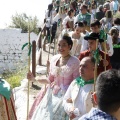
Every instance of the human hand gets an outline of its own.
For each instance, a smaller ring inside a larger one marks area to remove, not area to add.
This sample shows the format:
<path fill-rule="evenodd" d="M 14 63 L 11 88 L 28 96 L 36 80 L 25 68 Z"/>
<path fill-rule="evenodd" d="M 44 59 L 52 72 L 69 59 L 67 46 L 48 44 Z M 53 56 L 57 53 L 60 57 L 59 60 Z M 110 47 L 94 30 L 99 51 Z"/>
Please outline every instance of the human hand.
<path fill-rule="evenodd" d="M 110 47 L 108 43 L 106 43 L 106 46 L 107 50 L 110 50 Z"/>
<path fill-rule="evenodd" d="M 50 65 L 50 61 L 48 59 L 47 61 L 47 67 L 51 66 Z"/>
<path fill-rule="evenodd" d="M 108 66 L 108 64 L 109 64 L 107 60 L 103 59 L 103 64 L 104 66 Z"/>
<path fill-rule="evenodd" d="M 67 103 L 73 103 L 71 98 L 69 98 L 65 101 L 67 101 Z"/>
<path fill-rule="evenodd" d="M 30 81 L 35 81 L 35 77 L 33 75 L 31 71 L 30 70 L 27 74 L 27 79 Z"/>

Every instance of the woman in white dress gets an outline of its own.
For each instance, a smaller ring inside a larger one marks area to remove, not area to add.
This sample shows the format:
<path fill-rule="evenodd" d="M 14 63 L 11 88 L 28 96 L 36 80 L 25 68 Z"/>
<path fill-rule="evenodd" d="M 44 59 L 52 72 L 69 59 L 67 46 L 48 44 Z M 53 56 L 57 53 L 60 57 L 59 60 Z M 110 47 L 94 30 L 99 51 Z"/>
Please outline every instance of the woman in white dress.
<path fill-rule="evenodd" d="M 82 42 L 84 40 L 84 36 L 82 32 L 83 32 L 83 28 L 84 26 L 83 22 L 79 22 L 75 24 L 75 28 L 74 31 L 69 32 L 70 37 L 71 37 L 73 42 L 73 46 L 71 50 L 71 55 L 76 56 L 78 56 L 80 54 Z"/>

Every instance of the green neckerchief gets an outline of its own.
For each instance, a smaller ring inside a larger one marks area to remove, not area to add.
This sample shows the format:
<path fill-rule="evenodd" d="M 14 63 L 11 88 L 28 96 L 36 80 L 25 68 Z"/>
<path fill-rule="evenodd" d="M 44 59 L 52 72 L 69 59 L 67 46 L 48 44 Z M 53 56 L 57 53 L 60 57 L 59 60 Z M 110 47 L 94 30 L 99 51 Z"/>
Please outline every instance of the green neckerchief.
<path fill-rule="evenodd" d="M 105 42 L 107 39 L 107 34 L 104 30 L 100 30 L 100 39 L 103 39 Z"/>
<path fill-rule="evenodd" d="M 115 44 L 114 43 L 113 48 L 120 48 L 120 44 Z"/>
<path fill-rule="evenodd" d="M 94 57 L 97 63 L 98 65 L 100 61 L 99 56 L 100 58 L 99 53 L 99 49 L 97 48 L 93 53 L 93 57 Z"/>
<path fill-rule="evenodd" d="M 4 79 L 0 78 L 0 94 L 6 98 L 8 100 L 10 100 L 11 92 L 10 86 Z"/>
<path fill-rule="evenodd" d="M 84 81 L 81 77 L 77 77 L 79 78 L 76 78 L 76 82 L 78 86 L 79 85 L 82 87 L 87 84 L 93 84 L 94 82 L 94 80 L 93 79 L 88 81 Z"/>

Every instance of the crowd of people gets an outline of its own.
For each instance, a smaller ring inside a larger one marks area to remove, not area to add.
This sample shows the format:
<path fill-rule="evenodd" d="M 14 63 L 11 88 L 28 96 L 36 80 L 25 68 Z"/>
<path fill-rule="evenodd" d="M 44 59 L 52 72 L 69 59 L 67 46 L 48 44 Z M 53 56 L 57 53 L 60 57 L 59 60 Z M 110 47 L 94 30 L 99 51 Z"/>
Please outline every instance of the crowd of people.
<path fill-rule="evenodd" d="M 105 1 L 103 5 L 99 4 L 98 1 L 92 0 L 93 1 L 85 0 L 76 0 L 70 1 L 58 0 L 54 0 L 53 3 L 48 5 L 48 10 L 46 13 L 45 19 L 47 27 L 47 39 L 50 44 L 56 41 L 58 51 L 57 55 L 53 56 L 49 64 L 49 73 L 48 78 L 42 79 L 38 76 L 34 77 L 30 71 L 27 75 L 27 78 L 32 81 L 36 80 L 43 84 L 47 85 L 46 89 L 42 89 L 38 95 L 30 111 L 29 118 L 31 120 L 70 120 L 95 120 L 99 119 L 106 120 L 119 120 L 120 118 L 118 114 L 120 107 L 120 95 L 117 94 L 120 88 L 116 88 L 117 93 L 114 99 L 110 100 L 112 96 L 109 92 L 112 88 L 118 85 L 120 87 L 120 80 L 118 76 L 117 76 L 119 71 L 113 69 L 120 69 L 120 60 L 119 56 L 120 46 L 120 17 L 113 17 L 119 14 L 119 2 L 116 0 Z M 114 73 L 118 79 L 118 84 L 116 79 L 116 84 L 112 85 L 112 82 L 115 82 L 114 77 Z M 107 96 L 103 98 L 102 94 Z M 57 35 L 58 41 L 55 40 Z M 52 15 L 48 17 L 48 13 Z M 91 91 L 95 93 L 91 95 Z M 91 100 L 91 96 L 97 96 L 93 97 Z M 101 115 L 97 115 L 98 112 Z M 48 25 L 48 20 L 49 22 L 49 28 Z M 51 5 L 51 9 L 49 9 Z M 60 33 L 59 35 L 56 33 Z M 111 84 L 111 86 L 107 86 Z M 112 105 L 114 109 L 112 109 Z"/>
<path fill-rule="evenodd" d="M 53 0 L 51 4 L 48 5 L 48 9 L 45 16 L 45 21 L 47 34 L 47 38 L 48 46 L 54 42 L 57 42 L 57 52 L 49 62 L 49 74 L 47 78 L 34 77 L 31 71 L 27 73 L 27 79 L 33 82 L 36 80 L 42 84 L 45 84 L 46 87 L 41 90 L 37 96 L 29 113 L 29 120 L 120 120 L 120 70 L 120 31 L 120 8 L 118 0 L 108 0 L 101 4 L 95 0 Z M 0 112 L 0 118 L 2 115 Z M 12 118 L 7 120 L 13 120 Z M 58 42 L 56 39 L 57 36 Z"/>

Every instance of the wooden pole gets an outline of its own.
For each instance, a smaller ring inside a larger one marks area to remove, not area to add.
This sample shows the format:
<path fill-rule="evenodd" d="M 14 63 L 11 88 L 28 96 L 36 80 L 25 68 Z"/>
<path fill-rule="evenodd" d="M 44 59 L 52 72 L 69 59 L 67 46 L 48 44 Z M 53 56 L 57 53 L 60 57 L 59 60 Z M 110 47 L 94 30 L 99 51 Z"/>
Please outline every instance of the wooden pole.
<path fill-rule="evenodd" d="M 34 76 L 35 78 L 36 76 L 36 42 L 35 39 L 32 43 L 32 73 Z"/>
<path fill-rule="evenodd" d="M 32 43 L 32 73 L 35 78 L 36 76 L 36 43 L 35 39 Z M 32 88 L 33 86 L 33 81 L 32 83 Z"/>
<path fill-rule="evenodd" d="M 27 100 L 27 120 L 29 120 L 29 116 L 28 118 L 29 114 L 29 91 L 30 93 L 29 87 L 30 83 L 28 79 L 28 87 Z M 29 50 L 31 46 L 30 45 L 30 24 L 29 22 L 28 31 L 28 50 Z M 28 73 L 30 70 L 30 54 L 28 57 Z"/>
<path fill-rule="evenodd" d="M 106 55 L 107 51 L 106 46 L 106 39 L 104 42 L 104 48 L 105 52 L 104 56 L 104 60 L 106 60 Z M 104 66 L 104 70 L 106 71 L 106 66 Z"/>
<path fill-rule="evenodd" d="M 94 76 L 94 93 L 95 91 L 96 82 L 97 76 L 97 68 L 98 62 L 97 59 L 95 63 Z M 97 38 L 96 43 L 96 51 L 98 48 L 98 42 L 99 40 Z"/>

